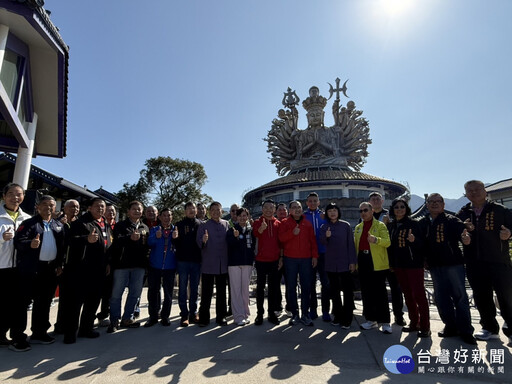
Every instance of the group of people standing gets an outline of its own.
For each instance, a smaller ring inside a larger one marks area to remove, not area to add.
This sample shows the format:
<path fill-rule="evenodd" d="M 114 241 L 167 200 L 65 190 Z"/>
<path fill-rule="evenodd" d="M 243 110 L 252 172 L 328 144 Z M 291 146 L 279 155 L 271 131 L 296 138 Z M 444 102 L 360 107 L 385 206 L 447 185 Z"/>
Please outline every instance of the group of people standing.
<path fill-rule="evenodd" d="M 321 282 L 321 318 L 343 329 L 350 329 L 353 321 L 355 280 L 360 285 L 365 321 L 359 326 L 363 331 L 379 327 L 384 334 L 392 333 L 386 280 L 390 285 L 395 322 L 405 332 L 416 332 L 419 337 L 430 337 L 429 307 L 424 286 L 424 270 L 429 269 L 433 280 L 435 301 L 444 326 L 439 337 L 459 336 L 468 344 L 499 337 L 493 295 L 495 291 L 505 323 L 503 332 L 510 337 L 512 332 L 507 325 L 512 323 L 512 269 L 508 241 L 511 235 L 512 213 L 502 205 L 487 200 L 484 184 L 474 179 L 464 185 L 469 202 L 456 216 L 445 213 L 443 196 L 434 192 L 427 197 L 428 214 L 418 221 L 411 218 L 411 210 L 404 198 L 394 199 L 388 212 L 382 207 L 384 199 L 375 191 L 359 207 L 361 221 L 354 229 L 344 220 L 339 206 L 330 202 L 322 212 L 318 195 L 312 192 L 307 198 L 305 212 L 299 200 L 277 205 L 271 200 L 263 201 L 261 217 L 253 221 L 248 210 L 235 204 L 230 208 L 230 220 L 223 220 L 221 203 L 212 202 L 207 209 L 203 204 L 185 203 L 185 217 L 174 225 L 171 209 L 144 208 L 139 201 L 130 202 L 126 220 L 115 223 L 116 211 L 101 198 L 93 198 L 88 204 L 86 213 L 79 216 L 80 207 L 76 199 L 65 202 L 63 215 L 55 214 L 56 200 L 48 195 L 40 196 L 36 206 L 37 214 L 32 218 L 21 210 L 25 190 L 12 182 L 3 189 L 3 204 L 0 208 L 0 294 L 3 303 L 13 309 L 13 316 L 0 316 L 0 343 L 15 351 L 28 351 L 31 343 L 51 344 L 56 339 L 48 334 L 50 305 L 58 283 L 61 289 L 55 333 L 62 333 L 66 344 L 75 344 L 77 337 L 96 338 L 101 335 L 95 328 L 95 319 L 112 334 L 121 328 L 139 328 L 138 307 L 145 278 L 148 286 L 148 318 L 143 327 L 168 326 L 176 272 L 179 277 L 180 326 L 209 326 L 211 313 L 210 309 L 215 287 L 215 322 L 222 327 L 228 324 L 227 317 L 232 314 L 234 323 L 241 327 L 250 323 L 249 288 L 254 266 L 256 270 L 256 325 L 263 325 L 265 291 L 268 298 L 267 321 L 278 326 L 282 309 L 281 278 L 285 280 L 286 310 L 290 317 L 289 324 L 311 326 L 318 316 L 317 279 Z M 465 284 L 466 273 L 471 285 L 475 302 L 480 314 L 482 330 L 474 334 Z M 24 331 L 27 325 L 27 307 L 32 303 L 32 319 L 30 344 Z M 409 324 L 403 319 L 403 297 L 408 308 Z M 120 305 L 126 287 L 128 291 L 123 312 Z M 202 298 L 198 307 L 199 283 Z"/>

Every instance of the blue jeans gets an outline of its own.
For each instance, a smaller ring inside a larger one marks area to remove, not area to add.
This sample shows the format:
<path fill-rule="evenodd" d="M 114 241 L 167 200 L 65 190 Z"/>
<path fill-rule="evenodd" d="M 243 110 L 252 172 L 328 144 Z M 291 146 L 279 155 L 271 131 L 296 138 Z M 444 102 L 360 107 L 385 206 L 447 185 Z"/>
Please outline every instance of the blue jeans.
<path fill-rule="evenodd" d="M 182 318 L 186 318 L 190 315 L 194 315 L 197 313 L 198 289 L 201 272 L 200 271 L 201 264 L 193 262 L 177 262 L 177 272 L 179 276 L 179 292 L 178 301 L 180 309 L 180 315 Z M 190 282 L 190 294 L 189 303 L 187 307 L 187 287 Z"/>
<path fill-rule="evenodd" d="M 112 295 L 110 299 L 110 318 L 112 322 L 118 321 L 121 317 L 121 300 L 125 287 L 128 287 L 128 296 L 125 303 L 122 319 L 127 321 L 132 317 L 134 310 L 143 288 L 144 268 L 127 268 L 114 270 Z"/>
<path fill-rule="evenodd" d="M 474 329 L 471 324 L 471 320 L 468 296 L 465 287 L 465 271 L 463 265 L 452 265 L 454 266 L 431 267 L 430 272 L 432 277 L 434 288 L 434 298 L 441 318 L 445 326 L 446 330 L 455 330 L 462 334 L 473 334 Z"/>
<path fill-rule="evenodd" d="M 312 258 L 292 258 L 284 256 L 284 260 L 286 279 L 288 291 L 288 295 L 290 310 L 294 316 L 298 314 L 297 287 L 297 274 L 299 276 L 301 291 L 301 305 L 302 313 L 305 317 L 308 313 L 310 301 L 311 283 L 313 270 L 312 265 Z"/>

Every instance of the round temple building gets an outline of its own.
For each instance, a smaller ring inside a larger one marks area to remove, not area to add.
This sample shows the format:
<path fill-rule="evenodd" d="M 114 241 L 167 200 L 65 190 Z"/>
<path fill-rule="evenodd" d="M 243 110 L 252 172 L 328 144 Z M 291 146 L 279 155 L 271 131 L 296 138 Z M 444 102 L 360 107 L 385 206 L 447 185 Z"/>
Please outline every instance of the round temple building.
<path fill-rule="evenodd" d="M 331 85 L 329 99 L 336 94 L 332 108 L 335 125 L 328 127 L 324 126 L 324 109 L 328 100 L 320 95 L 318 87 L 311 87 L 308 98 L 302 104 L 307 113 L 308 127 L 302 130 L 298 128 L 298 113 L 296 106 L 299 102 L 299 97 L 290 88 L 285 92 L 282 103 L 285 108 L 278 111 L 278 117 L 272 121 L 272 127 L 267 136 L 268 151 L 271 155 L 271 162 L 276 165 L 277 172 L 281 177 L 250 191 L 245 194 L 243 204 L 256 218 L 261 212 L 261 203 L 268 198 L 278 203 L 288 203 L 293 200 L 305 201 L 311 192 L 316 192 L 319 196 L 322 208 L 334 201 L 342 209 L 342 218 L 354 226 L 359 220 L 359 204 L 367 200 L 371 192 L 381 192 L 387 206 L 395 198 L 408 192 L 405 186 L 397 182 L 359 172 L 368 156 L 367 147 L 371 142 L 368 122 L 362 115 L 362 111 L 357 110 L 353 101 L 348 101 L 346 106 L 340 106 L 340 92 L 346 96 L 346 81 L 342 88 L 336 78 L 336 89 Z"/>

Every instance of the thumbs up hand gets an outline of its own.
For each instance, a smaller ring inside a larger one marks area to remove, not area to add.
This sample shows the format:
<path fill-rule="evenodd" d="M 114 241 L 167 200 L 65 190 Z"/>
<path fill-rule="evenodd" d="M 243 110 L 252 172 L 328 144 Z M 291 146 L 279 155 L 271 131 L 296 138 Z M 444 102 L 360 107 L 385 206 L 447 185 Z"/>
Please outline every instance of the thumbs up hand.
<path fill-rule="evenodd" d="M 173 231 L 172 234 L 172 238 L 174 239 L 178 238 L 179 235 L 178 228 L 179 227 L 175 226 Z"/>
<path fill-rule="evenodd" d="M 373 244 L 377 243 L 377 238 L 373 235 L 371 235 L 368 231 L 368 235 L 367 239 L 370 244 L 373 243 Z"/>
<path fill-rule="evenodd" d="M 4 241 L 8 241 L 12 239 L 14 236 L 14 232 L 13 227 L 9 227 L 6 231 L 5 230 L 2 236 Z"/>
<path fill-rule="evenodd" d="M 159 239 L 162 237 L 162 227 L 160 226 L 159 225 L 155 233 L 156 238 Z"/>
<path fill-rule="evenodd" d="M 41 242 L 40 239 L 40 235 L 39 232 L 31 242 L 30 246 L 32 249 L 36 249 L 39 248 Z"/>
<path fill-rule="evenodd" d="M 462 234 L 461 237 L 462 243 L 465 245 L 469 245 L 471 241 L 471 238 L 467 230 L 468 229 L 464 229 Z"/>
<path fill-rule="evenodd" d="M 508 240 L 509 239 L 511 235 L 511 231 L 503 225 L 501 225 L 500 235 L 500 239 L 504 241 Z"/>
<path fill-rule="evenodd" d="M 131 240 L 133 241 L 137 241 L 139 240 L 141 235 L 138 229 L 133 232 L 132 233 L 130 237 Z"/>
<path fill-rule="evenodd" d="M 204 232 L 202 240 L 204 244 L 206 244 L 208 240 L 208 232 L 209 231 L 205 230 L 205 234 Z"/>
<path fill-rule="evenodd" d="M 88 241 L 89 243 L 93 243 L 97 242 L 99 238 L 99 234 L 97 233 L 96 228 L 93 228 L 88 236 Z"/>
<path fill-rule="evenodd" d="M 469 218 L 465 220 L 464 223 L 466 227 L 466 229 L 470 232 L 472 232 L 475 228 L 470 219 Z"/>
<path fill-rule="evenodd" d="M 415 237 L 413 233 L 412 234 L 412 229 L 409 229 L 407 240 L 412 243 L 415 241 Z"/>
<path fill-rule="evenodd" d="M 326 238 L 330 238 L 332 234 L 329 226 L 326 231 Z"/>
<path fill-rule="evenodd" d="M 265 219 L 263 219 L 263 221 L 259 229 L 258 230 L 261 235 L 267 228 L 268 226 L 268 224 L 267 224 Z"/>
<path fill-rule="evenodd" d="M 297 225 L 294 229 L 293 232 L 294 235 L 299 235 L 300 231 L 300 228 L 298 224 Z"/>

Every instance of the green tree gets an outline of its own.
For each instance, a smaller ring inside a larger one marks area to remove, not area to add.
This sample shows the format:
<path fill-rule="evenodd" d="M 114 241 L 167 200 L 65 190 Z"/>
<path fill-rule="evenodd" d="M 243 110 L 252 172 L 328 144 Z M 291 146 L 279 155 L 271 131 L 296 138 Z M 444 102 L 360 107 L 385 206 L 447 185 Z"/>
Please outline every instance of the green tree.
<path fill-rule="evenodd" d="M 138 182 L 134 184 L 125 183 L 122 190 L 118 192 L 118 197 L 123 201 L 125 206 L 132 200 L 136 199 L 142 201 L 145 205 L 150 204 L 157 206 L 160 209 L 166 207 L 171 208 L 174 212 L 174 221 L 176 221 L 182 216 L 183 206 L 187 201 L 201 202 L 208 202 L 212 200 L 210 196 L 204 194 L 201 190 L 207 180 L 207 176 L 203 166 L 198 163 L 186 160 L 160 156 L 146 160 L 145 164 L 145 168 L 140 171 L 140 177 Z"/>

